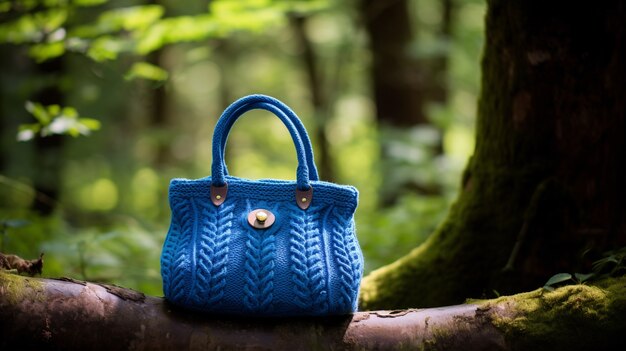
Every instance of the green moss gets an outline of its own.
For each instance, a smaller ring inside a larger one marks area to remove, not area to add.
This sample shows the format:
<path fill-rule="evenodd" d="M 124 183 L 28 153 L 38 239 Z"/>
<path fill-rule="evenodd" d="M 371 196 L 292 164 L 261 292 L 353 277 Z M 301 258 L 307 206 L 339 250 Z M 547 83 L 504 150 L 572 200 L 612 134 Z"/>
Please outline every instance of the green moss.
<path fill-rule="evenodd" d="M 18 303 L 25 300 L 38 301 L 42 301 L 45 299 L 43 283 L 40 282 L 34 279 L 31 279 L 17 275 L 4 272 L 0 272 L 0 291 L 6 297 L 2 298 L 10 303 Z"/>
<path fill-rule="evenodd" d="M 562 287 L 550 293 L 541 289 L 527 293 L 491 300 L 483 303 L 489 307 L 506 309 L 502 316 L 493 318 L 494 325 L 504 332 L 508 343 L 516 350 L 545 350 L 563 349 L 574 350 L 601 349 L 626 345 L 626 277 L 601 282 L 598 286 L 575 285 Z"/>

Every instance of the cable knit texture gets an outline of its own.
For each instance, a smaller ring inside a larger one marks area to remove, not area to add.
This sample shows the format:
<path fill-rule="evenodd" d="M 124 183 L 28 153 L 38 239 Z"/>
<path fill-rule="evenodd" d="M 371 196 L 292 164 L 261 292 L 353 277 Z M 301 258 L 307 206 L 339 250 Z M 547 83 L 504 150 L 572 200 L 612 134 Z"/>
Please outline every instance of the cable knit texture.
<path fill-rule="evenodd" d="M 292 274 L 293 290 L 295 297 L 294 303 L 304 311 L 315 311 L 320 314 L 326 314 L 328 310 L 328 290 L 324 273 L 325 268 L 323 264 L 323 249 L 319 227 L 320 219 L 320 208 L 312 207 L 305 211 L 298 211 L 297 206 L 293 204 L 294 209 L 289 210 L 290 220 L 290 265 Z"/>
<path fill-rule="evenodd" d="M 173 179 L 170 184 L 169 195 L 172 220 L 163 248 L 161 263 L 164 294 L 169 301 L 184 308 L 222 314 L 274 316 L 323 315 L 347 314 L 356 311 L 363 260 L 355 233 L 353 216 L 358 203 L 358 191 L 351 186 L 339 185 L 318 180 L 308 138 L 295 114 L 285 114 L 282 109 L 273 109 L 277 115 L 283 113 L 281 121 L 292 124 L 290 128 L 300 157 L 296 181 L 267 179 L 249 180 L 227 175 L 225 165 L 211 167 L 221 171 L 219 182 L 210 177 L 199 179 Z M 264 229 L 253 228 L 247 221 L 248 214 L 255 209 L 265 209 L 275 215 L 275 221 L 271 227 Z M 266 108 L 269 100 L 275 106 L 277 100 L 262 96 L 260 101 L 256 95 L 229 109 L 240 114 L 252 108 Z M 314 189 L 310 205 L 305 211 L 296 204 L 295 191 L 303 186 L 309 186 Z M 211 185 L 228 184 L 228 191 L 222 204 L 216 207 L 211 200 Z M 213 147 L 222 147 L 225 136 L 215 135 Z M 238 116 L 227 115 L 226 133 Z M 223 150 L 217 150 L 218 155 L 223 155 Z"/>

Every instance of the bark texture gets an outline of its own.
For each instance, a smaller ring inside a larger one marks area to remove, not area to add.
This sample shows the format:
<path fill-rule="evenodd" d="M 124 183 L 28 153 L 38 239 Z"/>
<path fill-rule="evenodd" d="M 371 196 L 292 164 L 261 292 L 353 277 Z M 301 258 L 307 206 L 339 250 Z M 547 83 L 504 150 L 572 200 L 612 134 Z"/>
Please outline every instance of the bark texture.
<path fill-rule="evenodd" d="M 317 149 L 320 179 L 331 182 L 335 182 L 335 173 L 330 149 L 329 138 L 327 135 L 325 127 L 327 123 L 330 112 L 328 95 L 325 88 L 325 84 L 314 47 L 306 32 L 307 15 L 299 14 L 291 14 L 290 19 L 294 33 L 301 51 L 300 58 L 308 79 L 308 85 L 311 97 L 311 101 L 314 111 L 316 125 L 314 133 L 318 143 Z"/>
<path fill-rule="evenodd" d="M 361 7 L 362 19 L 368 34 L 372 57 L 372 84 L 377 113 L 377 118 L 380 122 L 399 127 L 405 127 L 428 122 L 423 110 L 424 101 L 421 86 L 421 75 L 418 69 L 417 62 L 410 54 L 410 46 L 413 39 L 413 30 L 408 8 L 410 3 L 405 0 L 385 0 L 381 1 L 361 0 Z"/>
<path fill-rule="evenodd" d="M 573 350 L 584 349 L 590 346 L 625 345 L 626 279 L 614 281 L 604 289 L 584 286 L 565 287 L 551 293 L 535 292 L 495 300 L 435 309 L 360 312 L 353 315 L 328 318 L 264 318 L 209 316 L 191 313 L 169 305 L 162 298 L 150 297 L 129 289 L 76 281 L 29 278 L 0 272 L 0 348 L 5 349 L 32 349 L 61 350 L 66 349 L 111 350 L 250 349 L 298 350 L 304 349 L 343 350 L 378 349 L 477 350 L 514 350 L 548 341 L 550 347 L 571 346 Z M 561 331 L 556 339 L 552 335 L 555 330 Z M 567 328 L 575 322 L 580 328 Z"/>
<path fill-rule="evenodd" d="M 493 0 L 488 2 L 486 44 L 482 66 L 483 78 L 478 112 L 476 148 L 464 174 L 461 194 L 441 227 L 424 244 L 396 262 L 373 272 L 364 279 L 361 296 L 363 305 L 369 309 L 381 309 L 438 306 L 459 303 L 466 298 L 490 295 L 495 290 L 502 294 L 523 291 L 541 285 L 554 273 L 590 270 L 589 263 L 605 250 L 626 245 L 626 139 L 626 31 L 626 3 L 611 1 L 592 7 L 577 3 Z"/>
<path fill-rule="evenodd" d="M 31 207 L 37 213 L 43 216 L 51 215 L 57 205 L 57 201 L 59 197 L 62 184 L 63 156 L 63 148 L 65 141 L 65 136 L 57 134 L 53 134 L 45 137 L 36 136 L 34 140 L 35 150 L 34 169 L 37 169 L 33 179 L 36 195 Z M 50 80 L 47 84 L 36 92 L 33 96 L 33 101 L 40 103 L 45 106 L 57 104 L 56 105 L 64 106 L 65 102 L 65 93 L 61 85 L 61 81 L 66 69 L 64 61 L 62 57 L 58 57 L 49 60 L 37 65 L 35 70 L 36 74 L 40 74 Z"/>

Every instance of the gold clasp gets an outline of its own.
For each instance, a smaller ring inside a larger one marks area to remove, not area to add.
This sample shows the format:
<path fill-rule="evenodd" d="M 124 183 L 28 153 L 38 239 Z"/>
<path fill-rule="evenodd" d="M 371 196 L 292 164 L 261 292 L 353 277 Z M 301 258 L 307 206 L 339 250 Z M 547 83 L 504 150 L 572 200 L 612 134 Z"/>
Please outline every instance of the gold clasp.
<path fill-rule="evenodd" d="M 267 229 L 275 222 L 275 218 L 274 214 L 269 211 L 265 209 L 255 209 L 248 214 L 248 223 L 253 227 L 259 229 Z"/>

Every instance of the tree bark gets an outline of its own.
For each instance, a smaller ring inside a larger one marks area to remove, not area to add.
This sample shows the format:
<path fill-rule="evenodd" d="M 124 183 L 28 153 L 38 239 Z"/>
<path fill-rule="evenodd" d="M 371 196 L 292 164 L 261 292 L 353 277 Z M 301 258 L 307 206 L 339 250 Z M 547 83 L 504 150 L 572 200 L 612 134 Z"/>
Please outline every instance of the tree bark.
<path fill-rule="evenodd" d="M 31 206 L 34 211 L 43 216 L 48 216 L 55 210 L 60 193 L 60 189 L 62 185 L 63 156 L 64 135 L 53 134 L 45 137 L 38 136 L 34 138 L 35 148 L 35 167 L 38 171 L 34 175 L 33 179 L 36 196 Z M 62 57 L 57 57 L 41 63 L 36 66 L 37 73 L 41 74 L 54 81 L 34 94 L 33 100 L 46 106 L 55 104 L 63 106 L 65 101 L 65 95 L 62 90 L 60 81 L 65 71 L 65 66 Z M 40 201 L 41 198 L 48 199 L 47 201 Z"/>
<path fill-rule="evenodd" d="M 308 79 L 308 84 L 315 117 L 315 134 L 318 144 L 318 153 L 320 156 L 318 159 L 320 178 L 325 181 L 332 182 L 336 180 L 331 152 L 327 134 L 325 129 L 330 111 L 329 104 L 329 100 L 325 92 L 324 85 L 313 45 L 307 35 L 306 30 L 307 15 L 297 14 L 291 14 L 290 19 L 293 30 L 298 42 L 301 52 L 301 60 Z"/>
<path fill-rule="evenodd" d="M 142 83 L 146 84 L 145 88 L 149 91 L 151 96 L 148 98 L 149 124 L 157 136 L 156 143 L 155 157 L 153 163 L 154 167 L 158 170 L 163 170 L 172 162 L 171 143 L 171 139 L 167 135 L 172 123 L 168 115 L 169 99 L 169 95 L 166 89 L 168 81 L 156 82 L 150 81 Z M 161 48 L 148 54 L 147 61 L 151 64 L 163 69 L 167 69 L 165 59 L 167 49 Z M 158 5 L 163 6 L 160 0 L 150 0 L 146 3 L 153 5 Z"/>
<path fill-rule="evenodd" d="M 626 17 L 626 4 L 619 2 L 605 2 L 591 8 L 583 4 L 531 1 L 517 2 L 494 0 L 488 2 L 482 88 L 478 111 L 476 148 L 463 176 L 461 193 L 443 224 L 424 244 L 396 262 L 373 272 L 364 279 L 361 295 L 363 306 L 372 309 L 437 306 L 458 303 L 469 297 L 480 297 L 497 292 L 507 294 L 542 285 L 551 275 L 561 272 L 590 272 L 590 264 L 602 251 L 626 245 L 626 143 L 626 28 L 623 24 Z"/>
<path fill-rule="evenodd" d="M 565 346 L 577 350 L 606 345 L 626 345 L 626 295 L 625 278 L 612 281 L 602 289 L 588 286 L 570 286 L 548 293 L 538 291 L 489 301 L 434 309 L 359 312 L 352 315 L 331 317 L 265 318 L 213 316 L 189 312 L 170 305 L 161 298 L 146 296 L 133 290 L 78 281 L 29 278 L 0 272 L 0 346 L 4 349 L 172 350 L 189 349 L 261 349 L 294 350 L 305 349 L 346 350 L 374 349 L 483 350 L 515 350 L 530 346 L 535 342 L 558 348 Z M 533 331 L 528 335 L 520 335 L 520 331 Z M 568 328 L 574 322 L 579 328 Z M 555 330 L 561 331 L 555 338 Z M 598 325 L 598 318 L 604 322 Z"/>
<path fill-rule="evenodd" d="M 409 50 L 413 37 L 413 30 L 406 0 L 392 0 L 382 1 L 362 0 L 361 11 L 364 24 L 368 34 L 372 56 L 372 84 L 377 112 L 377 119 L 381 122 L 398 127 L 408 127 L 423 123 L 428 123 L 423 110 L 423 98 L 420 86 L 420 76 L 416 60 L 411 57 Z"/>
<path fill-rule="evenodd" d="M 448 84 L 449 56 L 449 46 L 452 39 L 454 18 L 456 8 L 456 4 L 454 0 L 440 0 L 441 12 L 441 23 L 437 34 L 439 42 L 442 42 L 446 49 L 439 52 L 432 60 L 431 67 L 427 67 L 427 72 L 425 72 L 429 77 L 429 82 L 425 85 L 427 101 L 442 104 L 447 102 L 449 93 Z"/>
<path fill-rule="evenodd" d="M 154 161 L 155 168 L 160 169 L 164 169 L 171 162 L 171 152 L 170 148 L 171 140 L 165 136 L 166 132 L 169 128 L 170 122 L 168 116 L 168 95 L 166 91 L 166 86 L 167 82 L 159 82 L 157 87 L 154 82 L 149 82 L 147 88 L 150 92 L 149 104 L 150 117 L 149 121 L 150 125 L 154 130 L 158 136 L 156 147 L 156 155 Z M 164 49 L 160 49 L 154 51 L 148 55 L 148 62 L 160 68 L 164 68 L 163 59 L 164 61 Z M 159 3 L 155 1 L 150 3 Z"/>
<path fill-rule="evenodd" d="M 399 135 L 406 133 L 407 128 L 431 124 L 426 113 L 427 103 L 432 102 L 444 102 L 446 98 L 445 73 L 448 60 L 444 57 L 421 59 L 410 49 L 414 46 L 415 32 L 409 9 L 410 0 L 361 0 L 360 7 L 361 17 L 368 35 L 370 51 L 372 56 L 371 71 L 372 88 L 376 107 L 376 117 L 382 131 L 380 141 L 381 167 L 383 183 L 380 190 L 380 205 L 384 207 L 391 206 L 405 193 L 417 193 L 425 195 L 439 194 L 441 190 L 436 184 L 430 184 L 418 181 L 411 177 L 403 176 L 403 168 L 407 167 L 407 160 L 399 157 L 393 151 Z M 442 20 L 441 37 L 448 35 L 451 28 L 450 23 L 452 8 L 451 2 L 447 0 L 442 5 Z M 428 151 L 439 154 L 442 149 L 441 140 Z"/>

